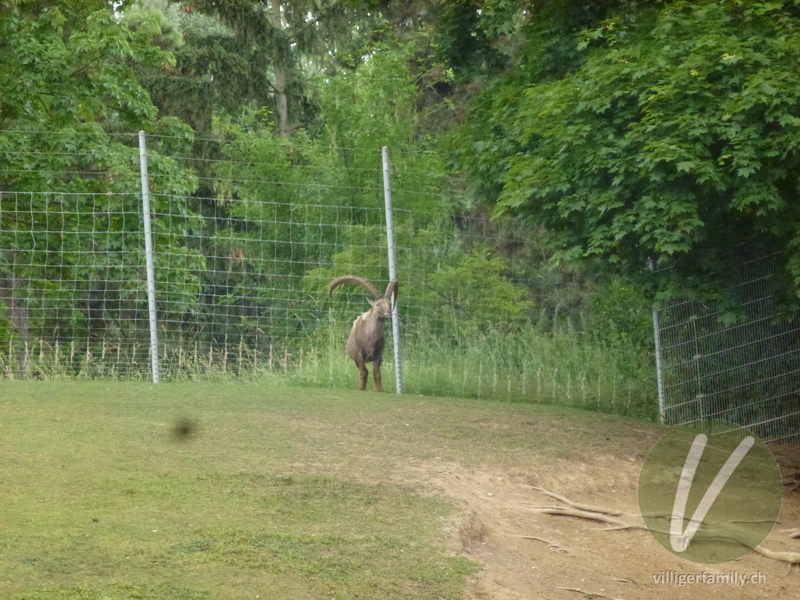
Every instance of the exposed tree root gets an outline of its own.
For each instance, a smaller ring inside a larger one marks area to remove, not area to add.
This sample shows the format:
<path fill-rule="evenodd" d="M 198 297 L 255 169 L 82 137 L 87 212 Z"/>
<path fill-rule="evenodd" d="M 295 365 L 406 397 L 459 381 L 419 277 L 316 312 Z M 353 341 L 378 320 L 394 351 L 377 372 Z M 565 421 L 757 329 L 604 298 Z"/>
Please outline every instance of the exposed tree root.
<path fill-rule="evenodd" d="M 614 516 L 619 516 L 623 514 L 622 512 L 612 510 L 600 507 L 574 502 L 563 496 L 558 494 L 536 486 L 525 486 L 538 491 L 570 506 L 576 509 L 589 512 L 606 514 Z"/>
<path fill-rule="evenodd" d="M 569 516 L 606 523 L 612 526 L 602 530 L 610 531 L 634 529 L 643 530 L 649 529 L 641 525 L 632 524 L 608 515 L 618 515 L 622 513 L 574 502 L 562 496 L 535 486 L 527 486 L 569 505 L 569 507 L 553 506 L 538 506 L 531 509 L 537 512 L 559 516 Z M 752 549 L 752 551 L 766 558 L 791 565 L 800 565 L 800 552 L 776 551 L 770 550 L 761 546 L 753 547 L 737 537 L 724 537 Z M 800 529 L 783 530 L 788 533 L 790 538 L 800 538 Z M 582 591 L 575 588 L 558 588 L 601 597 L 609 598 L 607 596 Z M 530 536 L 521 536 L 552 544 L 551 542 Z"/>
<path fill-rule="evenodd" d="M 548 544 L 550 550 L 558 552 L 567 552 L 561 545 L 539 537 L 534 536 L 522 535 L 517 536 L 523 539 L 538 541 Z"/>
<path fill-rule="evenodd" d="M 569 516 L 587 519 L 605 523 L 614 526 L 607 530 L 641 529 L 646 529 L 645 527 L 629 523 L 620 519 L 615 518 L 603 513 L 572 508 L 553 506 L 543 506 L 541 507 L 533 507 L 531 510 L 538 512 L 560 516 Z"/>
<path fill-rule="evenodd" d="M 800 564 L 800 553 L 796 552 L 774 551 L 769 550 L 760 546 L 753 549 L 753 551 L 757 554 L 776 561 L 783 562 L 793 565 Z"/>
<path fill-rule="evenodd" d="M 781 530 L 786 533 L 787 533 L 790 538 L 800 538 L 800 528 L 794 528 L 796 529 Z"/>

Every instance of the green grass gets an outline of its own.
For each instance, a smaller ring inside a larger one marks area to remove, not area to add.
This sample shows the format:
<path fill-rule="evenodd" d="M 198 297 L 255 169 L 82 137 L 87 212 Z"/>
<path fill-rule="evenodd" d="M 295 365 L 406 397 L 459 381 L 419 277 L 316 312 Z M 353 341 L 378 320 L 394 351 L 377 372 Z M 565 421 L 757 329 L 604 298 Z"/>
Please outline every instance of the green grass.
<path fill-rule="evenodd" d="M 47 382 L 2 381 L 0 391 L 0 597 L 10 600 L 91 599 L 377 598 L 388 599 L 461 598 L 467 576 L 477 566 L 460 556 L 443 532 L 457 509 L 419 480 L 397 478 L 405 465 L 434 460 L 455 461 L 467 467 L 529 464 L 567 456 L 576 450 L 613 452 L 636 437 L 624 419 L 552 407 L 464 400 L 225 383 Z"/>
<path fill-rule="evenodd" d="M 444 335 L 424 331 L 405 335 L 401 350 L 404 392 L 416 394 L 478 398 L 516 402 L 556 404 L 654 420 L 657 416 L 657 393 L 654 354 L 643 350 L 624 335 L 609 335 L 605 338 L 578 331 L 565 318 L 551 334 L 544 334 L 531 325 L 505 332 L 490 327 L 480 328 L 463 325 Z M 263 370 L 264 376 L 284 375 L 291 384 L 351 388 L 357 380 L 357 372 L 353 363 L 343 355 L 344 337 L 338 340 L 324 328 L 322 339 L 293 360 L 285 373 L 280 369 Z M 386 389 L 396 389 L 392 348 L 389 342 L 384 359 L 383 378 Z M 340 325 L 339 332 L 347 332 L 345 325 Z"/>
<path fill-rule="evenodd" d="M 495 327 L 458 323 L 445 332 L 435 327 L 404 332 L 402 341 L 403 385 L 405 393 L 553 404 L 650 419 L 657 417 L 656 373 L 653 354 L 633 343 L 627 335 L 607 333 L 603 336 L 576 329 L 568 319 L 562 319 L 546 334 L 529 324 L 510 331 L 498 331 Z M 307 336 L 290 342 L 285 339 L 281 346 L 253 349 L 242 343 L 216 348 L 165 340 L 159 345 L 162 379 L 173 381 L 260 381 L 267 384 L 352 389 L 359 378 L 354 365 L 345 355 L 344 347 L 350 322 L 330 318 Z M 115 345 L 97 342 L 91 350 L 75 345 L 50 345 L 42 341 L 0 349 L 0 372 L 9 378 L 150 380 L 150 370 L 147 344 Z M 396 389 L 391 341 L 384 357 L 383 378 L 386 389 Z"/>
<path fill-rule="evenodd" d="M 421 496 L 412 489 L 384 482 L 363 481 L 336 473 L 336 462 L 326 466 L 321 447 L 286 423 L 298 408 L 256 386 L 217 386 L 73 383 L 1 384 L 0 453 L 2 460 L 0 564 L 0 596 L 4 598 L 251 598 L 255 597 L 310 598 L 458 598 L 463 576 L 473 568 L 465 559 L 447 555 L 440 542 L 441 521 L 453 512 L 443 500 Z M 197 423 L 197 430 L 181 442 L 171 430 L 186 414 Z M 337 396 L 321 393 L 313 403 L 337 402 Z"/>

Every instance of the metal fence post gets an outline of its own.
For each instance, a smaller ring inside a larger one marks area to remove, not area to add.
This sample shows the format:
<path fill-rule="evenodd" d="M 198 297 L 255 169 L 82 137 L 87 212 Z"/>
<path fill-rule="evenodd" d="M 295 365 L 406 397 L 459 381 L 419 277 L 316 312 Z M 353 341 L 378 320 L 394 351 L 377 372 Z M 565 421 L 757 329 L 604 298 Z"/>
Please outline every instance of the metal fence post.
<path fill-rule="evenodd" d="M 144 131 L 139 131 L 140 164 L 142 197 L 142 210 L 144 229 L 146 261 L 146 271 L 149 317 L 151 366 L 153 383 L 160 382 L 156 312 L 154 262 L 150 202 L 147 162 L 146 139 Z"/>
<path fill-rule="evenodd" d="M 655 352 L 655 357 L 657 380 L 659 413 L 661 424 L 667 424 L 664 382 L 663 361 L 662 353 L 663 349 L 660 322 L 658 309 L 654 307 L 652 313 L 652 317 L 654 330 Z"/>
<path fill-rule="evenodd" d="M 385 145 L 382 149 L 382 154 L 384 189 L 388 251 L 389 275 L 391 280 L 396 279 L 396 270 L 394 236 L 390 179 L 389 160 L 389 150 Z M 399 317 L 396 302 L 393 302 L 392 315 L 392 322 L 394 357 L 394 361 L 396 381 L 396 394 L 402 394 L 402 376 L 401 371 Z"/>
<path fill-rule="evenodd" d="M 666 411 L 666 394 L 664 378 L 663 350 L 660 319 L 658 307 L 654 305 L 652 312 L 652 317 L 654 333 L 655 357 L 657 380 L 659 413 L 661 424 L 667 424 Z M 650 258 L 647 263 L 651 273 L 656 271 L 654 260 Z"/>

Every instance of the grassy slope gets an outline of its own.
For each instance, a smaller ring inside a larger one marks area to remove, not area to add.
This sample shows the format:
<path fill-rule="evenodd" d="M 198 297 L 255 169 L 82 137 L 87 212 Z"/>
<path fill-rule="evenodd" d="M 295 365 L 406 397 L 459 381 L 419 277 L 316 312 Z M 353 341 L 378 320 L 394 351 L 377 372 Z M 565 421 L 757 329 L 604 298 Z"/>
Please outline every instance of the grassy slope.
<path fill-rule="evenodd" d="M 438 458 L 475 466 L 517 464 L 603 448 L 606 453 L 626 444 L 630 422 L 616 417 L 539 406 L 335 391 L 228 384 L 162 384 L 91 382 L 0 382 L 0 597 L 11 599 L 191 598 L 460 598 L 464 578 L 475 566 L 446 550 L 441 525 L 455 507 L 393 476 L 399 465 Z M 192 423 L 190 435 L 177 435 L 178 425 Z"/>

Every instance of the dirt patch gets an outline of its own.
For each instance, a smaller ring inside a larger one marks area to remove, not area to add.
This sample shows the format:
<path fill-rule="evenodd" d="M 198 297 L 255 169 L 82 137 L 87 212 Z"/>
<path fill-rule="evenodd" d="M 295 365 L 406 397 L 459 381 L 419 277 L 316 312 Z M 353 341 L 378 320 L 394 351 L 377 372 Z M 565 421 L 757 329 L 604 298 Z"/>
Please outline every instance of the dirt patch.
<path fill-rule="evenodd" d="M 468 469 L 458 464 L 437 460 L 408 466 L 405 475 L 408 479 L 423 480 L 464 507 L 451 533 L 462 551 L 484 567 L 470 579 L 467 600 L 505 600 L 607 598 L 627 600 L 716 598 L 723 594 L 726 598 L 769 599 L 780 597 L 800 597 L 800 568 L 752 553 L 739 560 L 718 565 L 702 565 L 679 559 L 662 548 L 646 530 L 607 530 L 604 524 L 573 517 L 537 513 L 534 507 L 561 504 L 533 488 L 541 487 L 581 503 L 596 505 L 619 511 L 625 521 L 643 525 L 638 509 L 637 484 L 643 460 L 641 456 L 622 457 L 600 454 L 568 460 L 557 460 L 541 468 L 499 471 Z M 800 527 L 800 496 L 787 487 L 779 522 L 763 545 L 771 550 L 800 552 L 800 540 L 793 540 L 783 530 Z M 725 583 L 719 578 L 733 575 L 754 576 L 756 583 Z M 699 583 L 688 582 L 690 575 L 699 578 Z"/>

